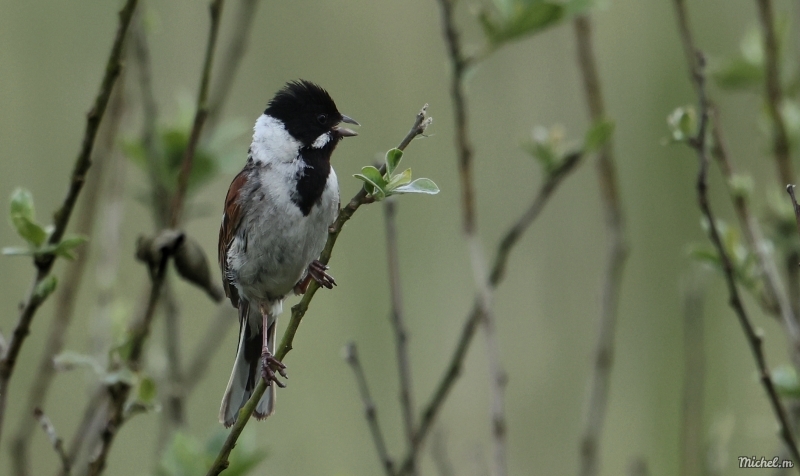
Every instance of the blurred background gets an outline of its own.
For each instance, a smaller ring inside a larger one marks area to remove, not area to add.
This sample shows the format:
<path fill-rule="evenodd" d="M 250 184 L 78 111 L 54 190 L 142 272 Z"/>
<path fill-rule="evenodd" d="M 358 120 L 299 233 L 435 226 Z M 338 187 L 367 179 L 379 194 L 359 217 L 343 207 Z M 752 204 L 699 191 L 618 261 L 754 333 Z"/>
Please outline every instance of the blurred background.
<path fill-rule="evenodd" d="M 696 156 L 687 146 L 667 144 L 666 116 L 676 107 L 694 104 L 671 2 L 606 2 L 593 12 L 595 48 L 609 116 L 616 122 L 614 142 L 630 252 L 622 283 L 608 412 L 600 446 L 601 475 L 624 474 L 633 459 L 643 458 L 653 475 L 677 474 L 680 466 L 681 399 L 684 374 L 684 290 L 689 287 L 704 293 L 705 396 L 702 439 L 721 474 L 737 473 L 737 455 L 773 456 L 780 453 L 777 426 L 719 274 L 701 267 L 686 253 L 693 244 L 706 243 L 695 198 Z M 275 91 L 290 79 L 305 78 L 326 86 L 342 112 L 360 121 L 359 137 L 342 142 L 333 157 L 344 202 L 360 189 L 353 175 L 402 140 L 424 102 L 434 120 L 428 137 L 412 143 L 403 160 L 420 177 L 431 177 L 442 190 L 438 196 L 403 196 L 398 202 L 399 251 L 416 404 L 419 410 L 438 381 L 473 302 L 472 270 L 462 234 L 448 59 L 441 32 L 438 4 L 433 0 L 336 2 L 259 2 L 250 39 L 218 122 L 213 171 L 191 196 L 185 228 L 215 264 L 220 213 L 227 187 L 246 159 L 253 123 Z M 510 474 L 576 474 L 599 310 L 607 239 L 592 157 L 568 177 L 514 251 L 494 300 L 501 359 L 509 378 L 506 396 Z M 340 235 L 330 265 L 339 287 L 318 292 L 298 332 L 287 363 L 291 379 L 278 396 L 276 415 L 248 426 L 248 445 L 267 454 L 254 474 L 368 475 L 381 473 L 352 373 L 341 356 L 346 342 L 356 341 L 391 454 L 398 459 L 405 453 L 389 302 L 382 207 L 362 207 Z M 0 2 L 0 193 L 5 211 L 11 191 L 20 186 L 32 191 L 40 221 L 45 222 L 61 202 L 116 27 L 120 2 Z M 535 126 L 562 126 L 568 139 L 579 145 L 589 123 L 577 64 L 573 29 L 569 21 L 499 49 L 470 73 L 467 86 L 470 128 L 474 139 L 479 230 L 486 254 L 492 257 L 499 238 L 531 200 L 543 176 L 537 163 L 521 147 Z M 155 231 L 147 201 L 148 178 L 129 150 L 141 135 L 142 98 L 133 68 L 123 74 L 124 104 L 117 142 L 103 186 L 113 177 L 123 183 L 121 204 L 111 215 L 101 206 L 91 241 L 78 252 L 89 253 L 89 262 L 65 350 L 98 356 L 97 342 L 140 313 L 148 280 L 146 269 L 134 260 L 136 236 Z M 159 127 L 189 128 L 209 26 L 206 2 L 151 1 L 140 4 L 150 49 Z M 422 454 L 422 474 L 436 474 L 430 447 L 447 454 L 457 475 L 488 475 L 492 455 L 485 341 L 479 334 L 471 348 L 463 371 Z M 760 88 L 734 93 L 711 85 L 733 161 L 754 178 L 753 207 L 763 217 L 771 194 L 780 191 L 765 129 Z M 743 0 L 688 2 L 697 42 L 714 66 L 739 53 L 740 39 L 758 25 L 755 2 Z M 55 309 L 52 297 L 38 312 L 13 377 L 0 455 L 0 474 L 11 474 L 10 442 L 22 423 L 35 424 L 25 405 Z M 234 358 L 237 337 L 231 326 L 188 400 L 186 434 L 202 443 L 218 431 L 217 412 Z M 112 450 L 105 474 L 125 476 L 155 473 L 160 413 L 150 411 L 125 423 Z M 69 439 L 80 420 L 96 374 L 80 369 L 57 374 L 43 408 L 61 435 Z M 199 290 L 175 279 L 181 322 L 180 352 L 186 363 L 220 310 Z M 2 257 L 0 261 L 0 329 L 8 339 L 34 271 L 28 258 Z M 765 337 L 768 360 L 773 367 L 789 362 L 783 329 L 748 295 L 745 303 Z M 491 2 L 459 2 L 456 19 L 469 53 L 485 43 L 475 12 Z M 160 382 L 166 374 L 163 319 L 156 319 L 147 349 L 147 372 Z M 34 431 L 31 474 L 52 474 L 60 465 L 43 431 Z M 109 216 L 121 220 L 117 270 L 110 280 L 98 247 L 108 240 Z M 226 2 L 216 66 L 224 64 L 224 48 L 234 32 L 239 0 Z M 734 220 L 717 168 L 710 173 L 713 203 L 722 219 Z M 799 35 L 790 27 L 798 7 L 780 0 L 774 8 L 792 44 Z M 112 322 L 97 322 L 99 289 L 113 290 Z M 22 245 L 11 225 L 0 225 L 0 245 Z M 53 272 L 61 277 L 66 262 L 61 260 Z"/>

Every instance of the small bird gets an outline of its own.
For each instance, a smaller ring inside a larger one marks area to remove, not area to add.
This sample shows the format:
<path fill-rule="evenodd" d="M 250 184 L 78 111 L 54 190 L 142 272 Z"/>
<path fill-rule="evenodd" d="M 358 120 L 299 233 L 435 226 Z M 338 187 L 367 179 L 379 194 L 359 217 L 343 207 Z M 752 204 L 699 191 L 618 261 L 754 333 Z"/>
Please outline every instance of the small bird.
<path fill-rule="evenodd" d="M 284 387 L 269 365 L 274 366 L 282 377 L 286 378 L 285 366 L 274 357 L 277 321 L 285 297 L 291 292 L 303 294 L 312 279 L 330 290 L 336 283 L 318 258 L 326 242 L 329 226 L 335 221 L 339 208 L 339 189 L 336 175 L 330 163 L 332 153 L 342 138 L 357 135 L 355 131 L 342 127 L 339 123 L 360 124 L 340 113 L 330 95 L 318 85 L 303 79 L 288 83 L 277 92 L 255 124 L 253 137 L 245 167 L 233 180 L 227 193 L 220 230 L 218 255 L 225 293 L 239 313 L 240 331 L 235 363 L 220 407 L 219 420 L 228 428 L 236 422 L 239 411 L 253 393 L 259 377 L 265 379 L 269 387 L 259 402 L 254 413 L 259 420 L 273 414 L 277 386 Z"/>

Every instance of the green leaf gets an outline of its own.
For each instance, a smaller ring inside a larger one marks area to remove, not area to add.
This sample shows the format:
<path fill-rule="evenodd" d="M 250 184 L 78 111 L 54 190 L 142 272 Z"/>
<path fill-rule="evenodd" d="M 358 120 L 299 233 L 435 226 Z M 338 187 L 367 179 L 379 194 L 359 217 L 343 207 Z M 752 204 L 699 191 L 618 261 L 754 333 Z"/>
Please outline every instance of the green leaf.
<path fill-rule="evenodd" d="M 37 284 L 35 289 L 34 294 L 39 300 L 43 301 L 56 289 L 57 283 L 57 278 L 53 275 L 49 275 Z"/>
<path fill-rule="evenodd" d="M 397 194 L 410 193 L 438 194 L 440 190 L 436 184 L 431 180 L 427 178 L 419 178 L 408 184 L 403 186 L 398 187 L 392 192 Z"/>
<path fill-rule="evenodd" d="M 600 119 L 593 124 L 586 134 L 584 144 L 584 152 L 589 153 L 596 152 L 605 146 L 611 138 L 613 134 L 615 126 L 613 121 L 602 119 Z"/>
<path fill-rule="evenodd" d="M 91 356 L 71 351 L 65 351 L 53 358 L 53 363 L 57 370 L 64 371 L 70 370 L 81 367 L 91 369 L 98 375 L 102 375 L 106 372 L 100 362 L 95 358 Z"/>
<path fill-rule="evenodd" d="M 407 185 L 410 181 L 411 183 L 412 173 L 410 168 L 404 171 L 400 174 L 394 175 L 389 182 L 386 187 L 387 192 L 391 193 L 395 189 L 400 186 Z"/>
<path fill-rule="evenodd" d="M 368 178 L 361 174 L 354 174 L 353 177 L 363 181 L 365 190 L 366 190 L 367 194 L 372 195 L 374 194 L 377 186 Z"/>
<path fill-rule="evenodd" d="M 116 371 L 107 373 L 103 376 L 102 381 L 106 385 L 114 385 L 118 383 L 124 383 L 133 386 L 136 382 L 136 376 L 130 368 L 124 367 Z"/>
<path fill-rule="evenodd" d="M 510 16 L 504 16 L 498 19 L 484 9 L 479 15 L 479 20 L 489 43 L 496 48 L 504 43 L 530 35 L 554 25 L 564 17 L 565 7 L 559 3 L 545 1 L 525 2 L 518 1 L 512 6 Z"/>
<path fill-rule="evenodd" d="M 667 116 L 667 122 L 672 135 L 672 139 L 676 142 L 684 142 L 692 138 L 697 128 L 697 119 L 695 109 L 691 106 L 677 108 Z"/>
<path fill-rule="evenodd" d="M 771 374 L 771 378 L 779 394 L 784 397 L 795 398 L 800 397 L 800 383 L 798 380 L 795 370 L 789 365 L 781 365 L 774 369 Z"/>
<path fill-rule="evenodd" d="M 29 243 L 36 247 L 42 246 L 47 237 L 47 233 L 44 228 L 35 222 L 35 212 L 32 194 L 27 189 L 19 188 L 12 192 L 10 208 L 10 219 L 18 234 Z"/>
<path fill-rule="evenodd" d="M 141 377 L 138 383 L 137 390 L 137 397 L 138 401 L 145 405 L 149 405 L 155 401 L 156 393 L 156 386 L 155 382 L 152 378 L 148 377 Z"/>
<path fill-rule="evenodd" d="M 401 160 L 404 152 L 396 148 L 393 148 L 387 152 L 385 157 L 386 169 L 387 176 L 391 177 L 399 164 Z"/>
<path fill-rule="evenodd" d="M 372 166 L 366 166 L 362 168 L 362 174 L 356 174 L 353 176 L 365 182 L 365 190 L 377 200 L 382 200 L 386 195 L 385 187 L 388 184 L 378 169 Z"/>
<path fill-rule="evenodd" d="M 745 89 L 758 86 L 762 83 L 764 75 L 762 66 L 758 64 L 754 64 L 743 58 L 734 58 L 722 66 L 715 69 L 712 73 L 712 77 L 716 83 L 720 88 L 734 90 Z"/>
<path fill-rule="evenodd" d="M 15 247 L 6 247 L 2 248 L 2 255 L 15 256 L 30 256 L 36 254 L 33 250 L 29 248 Z"/>
<path fill-rule="evenodd" d="M 54 247 L 53 253 L 59 256 L 73 261 L 76 257 L 73 251 L 76 247 L 89 240 L 87 237 L 79 235 L 71 235 L 66 237 Z"/>

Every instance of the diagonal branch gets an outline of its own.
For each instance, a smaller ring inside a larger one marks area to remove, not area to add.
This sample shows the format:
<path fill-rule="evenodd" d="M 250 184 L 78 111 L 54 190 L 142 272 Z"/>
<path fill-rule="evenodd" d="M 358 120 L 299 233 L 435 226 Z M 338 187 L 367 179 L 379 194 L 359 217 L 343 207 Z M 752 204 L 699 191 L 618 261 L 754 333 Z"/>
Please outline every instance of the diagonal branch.
<path fill-rule="evenodd" d="M 88 248 L 84 248 L 66 267 L 56 297 L 56 309 L 48 330 L 47 342 L 38 364 L 34 379 L 28 392 L 25 414 L 33 414 L 37 408 L 43 407 L 56 372 L 52 359 L 63 351 L 67 330 L 72 321 L 76 304 L 78 292 L 82 284 L 90 253 Z M 104 175 L 111 162 L 119 124 L 124 108 L 124 80 L 120 80 L 114 91 L 108 107 L 109 115 L 96 150 L 92 155 L 95 165 L 88 179 L 90 184 L 86 191 L 76 218 L 75 232 L 86 237 L 90 237 L 94 228 Z M 30 473 L 30 442 L 35 428 L 24 418 L 12 440 L 13 449 L 12 458 L 15 474 L 24 475 Z"/>
<path fill-rule="evenodd" d="M 747 313 L 738 291 L 733 265 L 724 245 L 717 226 L 715 217 L 709 202 L 707 177 L 709 160 L 707 141 L 710 113 L 710 105 L 706 95 L 704 70 L 705 60 L 702 54 L 695 48 L 690 35 L 684 39 L 690 75 L 698 98 L 700 118 L 697 135 L 689 140 L 689 144 L 697 153 L 699 164 L 696 186 L 699 207 L 708 225 L 709 237 L 719 256 L 721 262 L 729 296 L 729 303 L 737 317 L 754 358 L 761 383 L 764 387 L 781 429 L 781 435 L 796 464 L 800 463 L 800 454 L 785 410 L 770 376 L 763 349 L 763 338 L 756 330 Z M 680 30 L 685 35 L 689 30 L 684 0 L 675 0 Z"/>
<path fill-rule="evenodd" d="M 482 317 L 480 305 L 476 302 L 466 318 L 458 341 L 445 371 L 432 395 L 430 400 L 421 412 L 421 418 L 414 437 L 414 446 L 405 457 L 399 468 L 398 474 L 408 474 L 411 468 L 411 461 L 416 457 L 410 453 L 418 453 L 448 395 L 461 373 L 466 355 Z M 537 218 L 552 195 L 568 174 L 572 172 L 581 161 L 582 153 L 569 154 L 558 167 L 550 173 L 528 208 L 509 229 L 504 235 L 498 246 L 489 279 L 489 285 L 495 289 L 504 278 L 508 259 L 512 250 L 523 234 Z"/>
<path fill-rule="evenodd" d="M 119 13 L 119 24 L 106 66 L 104 76 L 94 103 L 87 116 L 86 127 L 81 147 L 75 162 L 67 194 L 61 206 L 54 215 L 54 228 L 47 242 L 52 245 L 58 244 L 63 237 L 67 226 L 91 165 L 91 155 L 98 129 L 110 98 L 113 87 L 122 69 L 121 59 L 126 33 L 138 0 L 127 0 Z M 42 294 L 34 292 L 38 285 L 50 274 L 55 258 L 51 253 L 35 259 L 37 272 L 27 297 L 21 309 L 17 323 L 7 349 L 0 362 L 0 435 L 2 430 L 9 384 L 22 345 L 29 332 L 30 325 L 36 312 L 44 300 Z"/>
<path fill-rule="evenodd" d="M 204 123 L 208 115 L 208 93 L 215 50 L 224 0 L 212 0 L 209 6 L 210 19 L 209 34 L 206 49 L 197 101 L 196 111 L 192 127 L 178 177 L 177 190 L 173 198 L 170 223 L 170 227 L 174 228 L 179 224 L 183 209 L 196 149 Z"/>
<path fill-rule="evenodd" d="M 393 465 L 394 464 L 388 453 L 383 435 L 380 429 L 377 417 L 377 410 L 369 391 L 364 371 L 359 359 L 355 343 L 351 342 L 345 348 L 345 359 L 352 369 L 356 378 L 359 391 L 365 410 L 365 417 L 369 425 L 379 458 L 385 471 L 388 476 L 394 476 Z"/>
<path fill-rule="evenodd" d="M 207 476 L 217 476 L 228 467 L 228 458 L 240 435 L 253 413 L 257 404 L 267 387 L 266 382 L 261 378 L 249 400 L 239 412 L 238 418 L 231 430 L 214 462 L 207 472 Z M 292 348 L 293 339 L 314 295 L 319 288 L 318 284 L 312 280 L 300 303 L 292 307 L 292 314 L 287 328 L 275 352 L 275 358 L 281 362 Z M 363 204 L 374 202 L 363 187 L 340 212 L 336 220 L 330 228 L 327 241 L 319 260 L 324 264 L 328 263 L 337 239 L 344 225 Z M 403 151 L 417 137 L 424 134 L 426 128 L 431 122 L 431 118 L 426 118 L 427 104 L 426 104 L 416 116 L 414 123 L 408 133 L 397 148 Z M 385 164 L 380 168 L 381 174 L 385 173 Z"/>

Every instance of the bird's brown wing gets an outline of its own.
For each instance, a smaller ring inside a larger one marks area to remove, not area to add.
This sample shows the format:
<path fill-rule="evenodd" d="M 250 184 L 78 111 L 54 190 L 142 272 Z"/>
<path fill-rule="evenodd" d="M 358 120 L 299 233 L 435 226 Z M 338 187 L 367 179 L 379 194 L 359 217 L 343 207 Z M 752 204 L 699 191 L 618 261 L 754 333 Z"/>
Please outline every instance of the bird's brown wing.
<path fill-rule="evenodd" d="M 248 179 L 249 171 L 246 167 L 233 180 L 229 188 L 226 198 L 224 211 L 219 234 L 218 253 L 218 260 L 222 273 L 223 287 L 227 296 L 230 300 L 234 307 L 239 308 L 239 298 L 237 289 L 229 279 L 227 254 L 240 225 L 244 214 L 241 205 L 240 195 Z"/>

